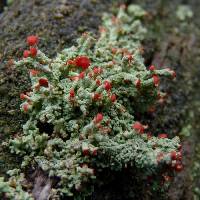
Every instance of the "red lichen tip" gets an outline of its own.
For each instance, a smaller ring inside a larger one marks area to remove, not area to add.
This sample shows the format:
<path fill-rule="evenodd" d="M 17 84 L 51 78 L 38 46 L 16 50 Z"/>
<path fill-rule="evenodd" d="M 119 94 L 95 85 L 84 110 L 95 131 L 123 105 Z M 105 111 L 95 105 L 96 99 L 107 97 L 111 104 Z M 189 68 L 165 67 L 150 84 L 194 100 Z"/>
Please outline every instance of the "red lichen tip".
<path fill-rule="evenodd" d="M 34 69 L 30 69 L 29 71 L 31 76 L 36 76 L 41 73 L 40 72 L 40 71 Z"/>
<path fill-rule="evenodd" d="M 91 153 L 93 156 L 97 156 L 98 148 L 93 148 L 91 152 Z"/>
<path fill-rule="evenodd" d="M 94 119 L 95 124 L 96 123 L 100 123 L 103 119 L 103 117 L 102 113 L 98 113 Z"/>
<path fill-rule="evenodd" d="M 46 78 L 40 78 L 39 81 L 39 85 L 44 87 L 48 87 L 48 79 Z"/>
<path fill-rule="evenodd" d="M 177 165 L 176 163 L 175 170 L 175 171 L 180 172 L 183 170 L 183 165 L 178 163 Z"/>
<path fill-rule="evenodd" d="M 25 113 L 28 112 L 29 108 L 29 104 L 28 103 L 24 103 L 22 106 L 22 108 Z"/>
<path fill-rule="evenodd" d="M 75 96 L 75 92 L 73 88 L 71 88 L 69 92 L 71 98 L 74 98 Z"/>
<path fill-rule="evenodd" d="M 36 57 L 37 53 L 37 49 L 35 47 L 31 47 L 30 49 L 30 53 L 31 57 L 34 57 L 32 58 Z"/>
<path fill-rule="evenodd" d="M 176 72 L 173 70 L 169 68 L 166 68 L 166 69 L 171 75 L 173 79 L 176 78 Z"/>
<path fill-rule="evenodd" d="M 151 65 L 149 68 L 150 71 L 154 71 L 156 69 L 154 65 Z"/>
<path fill-rule="evenodd" d="M 156 86 L 157 88 L 160 82 L 160 80 L 158 76 L 158 75 L 154 75 L 152 76 L 155 87 Z"/>
<path fill-rule="evenodd" d="M 126 55 L 126 56 L 129 62 L 130 63 L 133 59 L 133 55 L 129 53 Z"/>
<path fill-rule="evenodd" d="M 98 79 L 97 78 L 96 83 L 99 87 L 101 85 L 101 81 Z"/>
<path fill-rule="evenodd" d="M 135 84 L 136 88 L 139 89 L 140 89 L 141 85 L 141 80 L 139 79 L 137 79 L 134 84 Z"/>
<path fill-rule="evenodd" d="M 158 138 L 161 139 L 168 138 L 168 135 L 164 133 L 160 134 L 158 134 Z"/>
<path fill-rule="evenodd" d="M 101 100 L 102 96 L 102 95 L 98 93 L 94 93 L 93 96 L 93 100 L 97 101 L 100 100 Z"/>
<path fill-rule="evenodd" d="M 112 54 L 116 54 L 117 52 L 117 48 L 111 48 L 111 50 Z"/>
<path fill-rule="evenodd" d="M 104 86 L 105 90 L 109 91 L 112 87 L 111 83 L 109 81 L 105 81 L 104 84 Z"/>
<path fill-rule="evenodd" d="M 176 160 L 177 159 L 177 155 L 176 151 L 172 151 L 170 154 L 170 156 L 172 160 Z"/>
<path fill-rule="evenodd" d="M 175 78 L 176 78 L 176 72 L 172 70 L 171 73 L 172 71 L 172 77 Z"/>
<path fill-rule="evenodd" d="M 90 59 L 86 56 L 79 56 L 77 57 L 76 57 L 74 61 L 76 66 L 79 67 L 80 67 L 85 70 L 89 67 L 91 63 Z"/>
<path fill-rule="evenodd" d="M 114 94 L 112 94 L 110 98 L 113 103 L 116 101 L 116 95 Z"/>
<path fill-rule="evenodd" d="M 71 59 L 70 59 L 66 61 L 66 65 L 75 65 L 75 61 Z"/>
<path fill-rule="evenodd" d="M 89 155 L 89 148 L 83 148 L 82 151 L 83 155 L 85 156 Z"/>
<path fill-rule="evenodd" d="M 151 139 L 152 137 L 152 136 L 151 132 L 150 132 L 146 134 L 148 139 Z"/>
<path fill-rule="evenodd" d="M 25 50 L 23 53 L 23 57 L 25 58 L 29 57 L 31 53 L 30 52 L 29 50 Z"/>
<path fill-rule="evenodd" d="M 133 129 L 137 132 L 142 134 L 143 132 L 144 134 L 144 126 L 139 122 L 135 122 L 132 126 Z"/>
<path fill-rule="evenodd" d="M 93 69 L 93 73 L 96 75 L 100 74 L 102 71 L 103 70 L 99 67 L 94 67 Z"/>
<path fill-rule="evenodd" d="M 78 79 L 83 79 L 85 77 L 85 73 L 83 72 L 81 72 L 78 77 L 80 78 Z"/>
<path fill-rule="evenodd" d="M 26 99 L 26 95 L 23 93 L 20 94 L 20 99 L 22 100 Z"/>
<path fill-rule="evenodd" d="M 178 150 L 181 151 L 182 150 L 182 146 L 181 143 L 178 147 Z"/>
<path fill-rule="evenodd" d="M 177 154 L 176 160 L 177 160 L 181 161 L 182 159 L 182 154 L 183 153 L 179 152 Z"/>
<path fill-rule="evenodd" d="M 29 46 L 33 46 L 38 44 L 39 40 L 37 36 L 33 35 L 29 36 L 27 38 L 27 43 Z"/>

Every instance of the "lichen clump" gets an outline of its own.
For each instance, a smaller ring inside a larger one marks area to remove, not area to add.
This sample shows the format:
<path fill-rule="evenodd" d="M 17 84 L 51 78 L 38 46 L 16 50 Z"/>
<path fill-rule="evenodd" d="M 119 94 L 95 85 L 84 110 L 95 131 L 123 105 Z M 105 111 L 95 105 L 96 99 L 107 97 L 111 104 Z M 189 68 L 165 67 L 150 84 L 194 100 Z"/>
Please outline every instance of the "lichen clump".
<path fill-rule="evenodd" d="M 21 172 L 26 169 L 42 169 L 50 178 L 59 180 L 51 193 L 60 197 L 72 196 L 76 199 L 92 194 L 93 184 L 98 177 L 98 173 L 109 168 L 114 171 L 119 171 L 126 167 L 134 167 L 144 171 L 144 176 L 148 177 L 158 170 L 168 166 L 173 170 L 180 171 L 182 167 L 180 156 L 180 149 L 179 138 L 168 139 L 166 134 L 160 134 L 157 138 L 149 133 L 148 126 L 138 120 L 137 113 L 144 113 L 157 103 L 164 95 L 159 89 L 160 77 L 164 76 L 171 79 L 175 77 L 175 72 L 169 68 L 158 70 L 153 65 L 147 70 L 141 52 L 141 41 L 144 37 L 146 30 L 141 24 L 140 19 L 145 15 L 145 11 L 133 4 L 126 8 L 121 6 L 116 16 L 108 14 L 103 17 L 103 25 L 100 29 L 100 35 L 97 40 L 88 33 L 83 34 L 77 41 L 77 45 L 65 49 L 54 58 L 50 59 L 37 48 L 38 38 L 32 36 L 27 39 L 30 50 L 25 50 L 23 60 L 15 62 L 17 67 L 29 69 L 32 86 L 31 90 L 19 96 L 23 101 L 20 109 L 29 116 L 29 119 L 23 127 L 23 133 L 10 141 L 11 151 L 22 158 Z M 20 175 L 12 171 L 13 176 Z"/>

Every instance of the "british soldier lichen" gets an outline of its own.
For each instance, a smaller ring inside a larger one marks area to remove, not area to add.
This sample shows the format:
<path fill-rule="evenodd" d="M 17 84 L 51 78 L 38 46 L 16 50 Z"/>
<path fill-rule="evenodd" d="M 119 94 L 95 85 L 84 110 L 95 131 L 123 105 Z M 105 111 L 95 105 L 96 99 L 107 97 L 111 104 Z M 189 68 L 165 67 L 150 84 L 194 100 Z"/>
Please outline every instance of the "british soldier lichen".
<path fill-rule="evenodd" d="M 31 50 L 25 50 L 23 60 L 14 63 L 23 70 L 25 66 L 29 69 L 32 86 L 31 91 L 20 94 L 22 101 L 21 110 L 29 115 L 29 119 L 23 127 L 23 133 L 10 141 L 10 147 L 12 152 L 22 157 L 21 169 L 34 168 L 40 168 L 52 178 L 58 177 L 59 181 L 53 193 L 62 196 L 74 196 L 74 199 L 91 194 L 94 182 L 99 171 L 109 168 L 115 171 L 128 166 L 135 166 L 139 169 L 144 170 L 147 177 L 156 172 L 157 169 L 167 165 L 178 171 L 182 168 L 179 150 L 179 138 L 168 139 L 166 134 L 161 134 L 157 137 L 151 135 L 146 124 L 139 122 L 136 116 L 136 112 L 145 112 L 165 95 L 159 90 L 160 76 L 175 78 L 175 72 L 167 68 L 158 70 L 154 65 L 147 69 L 141 54 L 141 42 L 147 29 L 142 27 L 140 19 L 145 13 L 139 6 L 131 5 L 126 8 L 122 5 L 116 17 L 106 13 L 103 19 L 103 25 L 100 29 L 100 35 L 98 39 L 94 39 L 90 34 L 86 33 L 78 40 L 77 45 L 65 49 L 54 58 L 50 59 L 37 48 L 38 38 L 30 35 L 26 40 Z"/>

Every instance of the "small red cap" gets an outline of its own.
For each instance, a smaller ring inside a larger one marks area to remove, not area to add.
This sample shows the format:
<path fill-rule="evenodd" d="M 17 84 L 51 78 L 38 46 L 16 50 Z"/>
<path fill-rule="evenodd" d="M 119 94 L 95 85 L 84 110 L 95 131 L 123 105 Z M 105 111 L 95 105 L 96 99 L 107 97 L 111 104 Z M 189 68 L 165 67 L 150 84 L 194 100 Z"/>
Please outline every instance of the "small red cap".
<path fill-rule="evenodd" d="M 29 71 L 31 75 L 31 76 L 35 76 L 39 74 L 41 72 L 39 71 L 34 69 L 30 69 Z"/>
<path fill-rule="evenodd" d="M 110 82 L 109 81 L 105 81 L 104 83 L 104 87 L 108 92 L 112 87 L 112 86 Z"/>
<path fill-rule="evenodd" d="M 141 86 L 141 81 L 142 80 L 138 79 L 135 81 L 135 85 L 138 90 Z"/>
<path fill-rule="evenodd" d="M 161 139 L 168 138 L 167 134 L 166 134 L 162 133 L 164 134 L 159 134 L 158 137 L 159 138 Z"/>
<path fill-rule="evenodd" d="M 99 93 L 94 93 L 93 98 L 96 102 L 97 101 L 101 99 L 102 95 Z"/>
<path fill-rule="evenodd" d="M 90 60 L 87 56 L 79 56 L 75 58 L 75 65 L 79 67 L 81 67 L 85 70 L 86 69 L 90 66 L 91 61 Z"/>
<path fill-rule="evenodd" d="M 31 57 L 35 57 L 37 54 L 37 49 L 35 47 L 31 47 L 30 50 Z"/>
<path fill-rule="evenodd" d="M 99 87 L 101 85 L 101 81 L 98 79 L 97 78 L 96 83 Z"/>
<path fill-rule="evenodd" d="M 183 165 L 182 164 L 178 164 L 175 166 L 175 170 L 178 172 L 182 171 L 183 169 Z"/>
<path fill-rule="evenodd" d="M 115 102 L 116 100 L 116 95 L 114 94 L 112 94 L 110 98 L 112 102 Z"/>
<path fill-rule="evenodd" d="M 20 94 L 20 99 L 22 100 L 26 99 L 26 95 L 23 93 Z"/>
<path fill-rule="evenodd" d="M 176 160 L 177 156 L 176 151 L 172 151 L 170 154 L 172 160 Z"/>
<path fill-rule="evenodd" d="M 29 46 L 33 46 L 37 44 L 39 40 L 37 36 L 33 35 L 29 36 L 27 38 L 27 43 Z"/>
<path fill-rule="evenodd" d="M 157 87 L 159 85 L 160 81 L 159 77 L 157 76 L 159 75 L 153 75 L 152 79 L 153 78 L 154 85 Z"/>
<path fill-rule="evenodd" d="M 144 129 L 143 125 L 139 122 L 135 122 L 132 127 L 134 129 L 139 133 L 144 133 Z"/>
<path fill-rule="evenodd" d="M 94 120 L 96 124 L 97 123 L 98 123 L 102 121 L 103 120 L 103 116 L 102 113 L 98 113 L 95 118 Z"/>
<path fill-rule="evenodd" d="M 39 85 L 44 87 L 48 87 L 48 79 L 46 78 L 40 78 L 39 81 Z"/>
<path fill-rule="evenodd" d="M 25 50 L 23 53 L 23 57 L 26 58 L 30 56 L 30 51 L 29 50 Z"/>
<path fill-rule="evenodd" d="M 29 106 L 28 102 L 27 104 L 26 102 L 25 105 L 24 103 L 22 107 L 24 111 L 24 112 L 28 112 Z"/>
<path fill-rule="evenodd" d="M 83 72 L 81 72 L 78 77 L 80 78 L 78 79 L 83 79 L 85 77 L 85 73 Z"/>
<path fill-rule="evenodd" d="M 69 93 L 71 98 L 75 97 L 75 92 L 73 88 L 69 90 L 71 91 Z"/>
<path fill-rule="evenodd" d="M 75 65 L 75 64 L 74 60 L 68 59 L 70 60 L 67 60 L 66 64 L 69 65 Z"/>
<path fill-rule="evenodd" d="M 154 71 L 156 69 L 154 65 L 151 65 L 149 68 L 150 71 Z"/>

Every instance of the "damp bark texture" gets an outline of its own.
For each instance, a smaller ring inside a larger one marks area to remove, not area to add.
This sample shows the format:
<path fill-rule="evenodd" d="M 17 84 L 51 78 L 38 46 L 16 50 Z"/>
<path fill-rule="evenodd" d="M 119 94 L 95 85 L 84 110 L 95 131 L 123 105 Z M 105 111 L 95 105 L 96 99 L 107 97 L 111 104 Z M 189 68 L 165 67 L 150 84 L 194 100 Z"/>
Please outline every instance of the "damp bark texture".
<path fill-rule="evenodd" d="M 147 114 L 144 118 L 155 132 L 156 134 L 163 130 L 172 134 L 170 136 L 179 135 L 183 138 L 183 146 L 185 170 L 175 178 L 169 191 L 165 194 L 155 194 L 145 191 L 144 183 L 138 183 L 134 177 L 136 172 L 124 172 L 118 173 L 110 178 L 107 183 L 107 175 L 102 175 L 103 186 L 99 187 L 95 187 L 95 191 L 93 195 L 90 199 L 98 200 L 109 199 L 107 200 L 154 199 L 168 199 L 172 200 L 189 199 L 193 198 L 193 189 L 198 186 L 191 179 L 192 167 L 195 155 L 195 146 L 200 139 L 197 135 L 199 113 L 197 108 L 199 99 L 198 90 L 199 84 L 198 79 L 200 72 L 198 64 L 200 63 L 200 29 L 199 14 L 200 4 L 198 0 L 174 0 L 173 3 L 169 3 L 164 0 L 117 1 L 105 0 L 60 0 L 56 1 L 46 0 L 34 0 L 30 1 L 20 0 L 16 0 L 9 8 L 0 15 L 0 176 L 5 176 L 5 171 L 19 165 L 20 160 L 10 154 L 3 144 L 10 138 L 22 131 L 22 124 L 26 121 L 26 117 L 19 110 L 20 101 L 19 96 L 21 92 L 29 90 L 30 84 L 27 72 L 17 69 L 12 66 L 12 59 L 18 59 L 22 57 L 22 53 L 26 46 L 25 39 L 28 35 L 37 34 L 40 38 L 39 48 L 49 56 L 53 56 L 65 47 L 73 45 L 77 37 L 87 30 L 97 34 L 98 27 L 101 23 L 101 17 L 103 12 L 110 12 L 117 3 L 138 3 L 148 11 L 149 15 L 145 22 L 148 30 L 148 35 L 144 42 L 144 56 L 146 65 L 154 64 L 159 67 L 168 66 L 174 69 L 177 73 L 177 80 L 170 85 L 165 83 L 161 86 L 169 92 L 169 97 L 165 106 L 157 111 L 152 115 Z M 33 193 L 36 199 L 46 199 L 51 188 L 52 182 L 41 171 L 31 172 L 30 182 L 33 184 Z M 188 4 L 194 14 L 193 18 L 182 22 L 176 15 L 176 11 L 181 4 Z M 190 131 L 190 137 L 183 137 L 181 134 L 189 125 L 193 127 Z"/>

